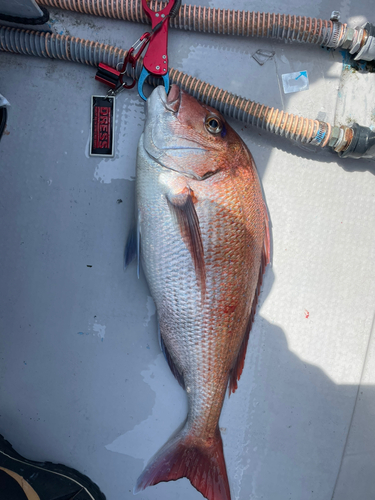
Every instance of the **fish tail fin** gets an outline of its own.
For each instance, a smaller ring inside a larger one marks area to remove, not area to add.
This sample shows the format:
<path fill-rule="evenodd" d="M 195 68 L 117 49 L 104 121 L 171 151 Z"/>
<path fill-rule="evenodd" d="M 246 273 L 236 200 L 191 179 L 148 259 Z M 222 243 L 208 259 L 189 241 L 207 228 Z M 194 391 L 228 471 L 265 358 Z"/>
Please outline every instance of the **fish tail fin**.
<path fill-rule="evenodd" d="M 164 482 L 175 480 L 184 477 L 188 478 L 193 486 L 208 500 L 227 500 L 231 499 L 221 436 L 218 426 L 214 438 L 205 441 L 189 434 L 184 429 L 179 433 L 170 439 L 150 461 L 138 479 L 133 493 L 137 493 L 149 486 Z"/>

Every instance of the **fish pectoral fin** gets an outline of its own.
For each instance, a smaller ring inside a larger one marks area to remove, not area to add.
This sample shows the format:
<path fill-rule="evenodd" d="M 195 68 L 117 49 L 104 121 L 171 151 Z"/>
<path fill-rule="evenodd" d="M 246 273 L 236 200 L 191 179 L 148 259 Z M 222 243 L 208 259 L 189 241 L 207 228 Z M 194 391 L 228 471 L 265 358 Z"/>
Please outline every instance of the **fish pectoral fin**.
<path fill-rule="evenodd" d="M 183 190 L 177 193 L 167 193 L 166 198 L 172 215 L 179 227 L 183 240 L 190 252 L 195 268 L 197 279 L 200 284 L 203 297 L 205 294 L 206 280 L 204 252 L 200 228 L 199 219 L 194 204 L 197 201 L 193 192 L 189 187 L 185 187 Z"/>
<path fill-rule="evenodd" d="M 126 270 L 127 268 L 137 255 L 137 241 L 136 228 L 136 224 L 134 224 L 134 225 L 129 232 L 127 240 L 125 247 L 124 258 L 124 269 Z"/>
<path fill-rule="evenodd" d="M 140 213 L 138 210 L 137 219 L 136 233 L 137 241 L 137 276 L 139 280 L 140 272 L 140 265 L 141 245 L 141 218 Z"/>
<path fill-rule="evenodd" d="M 140 222 L 140 216 L 139 213 L 137 219 L 129 232 L 125 248 L 124 257 L 124 270 L 126 270 L 133 260 L 137 257 L 137 273 L 138 279 L 140 272 L 140 249 L 141 245 Z"/>

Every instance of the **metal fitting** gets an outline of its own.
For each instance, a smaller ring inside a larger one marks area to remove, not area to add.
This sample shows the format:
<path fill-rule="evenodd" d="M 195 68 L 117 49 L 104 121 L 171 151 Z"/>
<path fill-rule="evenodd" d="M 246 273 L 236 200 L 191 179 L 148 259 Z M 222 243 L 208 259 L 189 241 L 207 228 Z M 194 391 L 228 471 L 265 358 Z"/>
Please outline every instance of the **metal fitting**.
<path fill-rule="evenodd" d="M 340 128 L 335 126 L 333 127 L 332 128 L 330 138 L 328 144 L 328 146 L 334 148 L 334 147 L 340 136 Z"/>
<path fill-rule="evenodd" d="M 371 36 L 369 36 L 365 44 L 362 48 L 358 53 L 354 60 L 357 60 L 374 61 L 375 59 L 375 37 Z"/>
<path fill-rule="evenodd" d="M 339 136 L 339 137 L 334 147 L 334 150 L 337 152 L 341 151 L 344 149 L 345 145 L 344 134 L 345 136 L 344 131 L 342 127 L 340 127 Z"/>
<path fill-rule="evenodd" d="M 354 54 L 358 52 L 361 46 L 363 37 L 364 35 L 364 31 L 362 28 L 358 27 L 355 30 L 356 32 L 351 46 L 349 50 L 350 54 Z"/>
<path fill-rule="evenodd" d="M 343 39 L 341 46 L 344 49 L 348 49 L 351 45 L 353 41 L 355 33 L 355 30 L 356 29 L 347 27 L 346 32 Z"/>
<path fill-rule="evenodd" d="M 340 128 L 340 135 L 338 140 L 335 146 L 334 145 L 334 150 L 338 153 L 339 153 L 346 150 L 351 141 L 353 137 L 353 131 L 351 127 L 343 126 L 341 127 Z"/>
<path fill-rule="evenodd" d="M 359 49 L 358 53 L 355 58 L 355 60 L 375 61 L 375 26 L 370 23 L 365 23 L 362 27 L 364 34 L 361 45 Z"/>
<path fill-rule="evenodd" d="M 361 158 L 375 159 L 375 132 L 368 127 L 360 126 L 356 122 L 350 127 L 346 127 L 345 134 L 345 139 L 346 143 L 345 146 L 339 149 L 335 148 L 340 157 L 346 158 L 347 157 L 356 159 Z"/>
<path fill-rule="evenodd" d="M 334 22 L 338 22 L 340 20 L 341 14 L 339 11 L 332 11 L 331 15 L 330 20 Z"/>

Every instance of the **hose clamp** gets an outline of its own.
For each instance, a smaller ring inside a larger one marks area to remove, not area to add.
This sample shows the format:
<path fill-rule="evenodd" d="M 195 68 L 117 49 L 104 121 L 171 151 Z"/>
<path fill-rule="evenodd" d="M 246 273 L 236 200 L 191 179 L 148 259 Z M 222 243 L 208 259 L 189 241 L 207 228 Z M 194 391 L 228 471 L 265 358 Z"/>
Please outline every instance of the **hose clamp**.
<path fill-rule="evenodd" d="M 311 140 L 310 144 L 320 146 L 323 142 L 326 136 L 328 129 L 328 127 L 326 123 L 324 122 L 319 122 L 318 132 L 317 133 L 315 137 Z"/>
<path fill-rule="evenodd" d="M 327 30 L 327 37 L 329 36 L 327 42 L 323 44 L 325 46 L 331 48 L 337 48 L 339 47 L 342 36 L 344 30 L 344 26 L 342 23 L 338 22 L 333 22 L 332 24 L 332 28 L 331 30 Z"/>

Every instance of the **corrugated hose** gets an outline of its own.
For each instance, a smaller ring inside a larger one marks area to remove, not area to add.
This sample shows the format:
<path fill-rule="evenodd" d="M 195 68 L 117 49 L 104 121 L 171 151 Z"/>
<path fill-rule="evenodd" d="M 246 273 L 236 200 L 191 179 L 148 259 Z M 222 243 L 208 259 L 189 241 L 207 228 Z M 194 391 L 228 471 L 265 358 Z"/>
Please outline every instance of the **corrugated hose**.
<path fill-rule="evenodd" d="M 347 126 L 333 127 L 328 123 L 297 116 L 241 97 L 219 88 L 175 69 L 170 68 L 170 81 L 177 84 L 186 91 L 201 101 L 217 109 L 225 115 L 276 134 L 302 143 L 323 147 L 330 146 L 343 157 L 353 141 L 353 129 Z M 101 62 L 113 67 L 123 62 L 127 52 L 125 50 L 101 43 L 82 39 L 74 37 L 0 26 L 0 50 L 14 53 L 38 56 L 55 59 L 61 59 L 96 66 Z M 134 76 L 139 77 L 142 62 L 140 58 Z M 155 78 L 150 80 L 153 85 L 157 85 L 159 80 Z"/>
<path fill-rule="evenodd" d="M 191 5 L 182 5 L 177 16 L 170 20 L 170 27 L 191 31 L 253 37 L 264 37 L 289 41 L 314 44 L 337 48 L 343 43 L 347 29 L 347 24 L 303 16 L 287 15 L 281 14 L 222 9 Z M 146 23 L 151 23 L 143 9 L 141 0 L 37 0 L 37 4 L 88 14 L 125 20 Z M 151 0 L 149 5 L 152 10 L 158 11 L 165 7 L 166 2 Z"/>
<path fill-rule="evenodd" d="M 336 11 L 332 12 L 330 21 L 304 16 L 222 9 L 191 5 L 183 5 L 179 8 L 178 15 L 169 21 L 171 27 L 191 31 L 251 37 L 263 37 L 293 42 L 314 44 L 330 48 L 342 48 L 347 50 L 358 60 L 375 61 L 375 27 L 370 23 L 352 28 L 343 23 L 339 22 L 340 13 Z M 144 23 L 151 23 L 142 7 L 142 0 L 36 0 L 39 5 L 49 6 L 94 15 Z M 150 0 L 150 8 L 157 12 L 166 6 L 166 2 Z"/>

